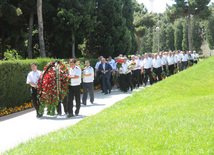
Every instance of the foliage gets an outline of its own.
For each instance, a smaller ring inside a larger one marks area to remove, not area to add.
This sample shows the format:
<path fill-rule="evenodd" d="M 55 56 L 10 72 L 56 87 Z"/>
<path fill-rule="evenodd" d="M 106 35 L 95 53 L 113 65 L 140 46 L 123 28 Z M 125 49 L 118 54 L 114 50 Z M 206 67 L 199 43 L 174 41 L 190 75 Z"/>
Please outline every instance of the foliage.
<path fill-rule="evenodd" d="M 182 72 L 136 93 L 132 96 L 120 101 L 113 106 L 106 109 L 97 115 L 85 118 L 84 120 L 73 126 L 50 133 L 21 144 L 17 147 L 4 153 L 6 154 L 43 154 L 44 152 L 47 154 L 213 154 L 214 152 L 212 134 L 213 136 L 214 98 L 214 90 L 213 88 L 214 82 L 213 78 L 214 74 L 214 56 Z"/>
<path fill-rule="evenodd" d="M 30 86 L 26 84 L 26 78 L 28 74 L 31 70 L 30 65 L 30 63 L 35 62 L 38 64 L 38 69 L 42 71 L 43 67 L 49 62 L 54 60 L 53 59 L 47 58 L 48 59 L 44 59 L 38 58 L 40 59 L 28 60 L 22 60 L 6 61 L 0 62 L 0 103 L 0 107 L 12 108 L 16 106 L 19 106 L 26 102 L 30 101 Z"/>
<path fill-rule="evenodd" d="M 13 49 L 14 50 L 8 50 L 7 48 L 7 50 L 4 54 L 5 57 L 4 60 L 18 60 L 22 59 L 22 56 L 19 55 L 17 51 Z"/>
<path fill-rule="evenodd" d="M 212 14 L 205 23 L 206 35 L 207 40 L 209 44 L 210 49 L 214 49 L 214 25 L 213 27 L 214 23 L 214 3 L 212 3 L 212 6 L 211 4 L 210 8 L 212 12 Z"/>

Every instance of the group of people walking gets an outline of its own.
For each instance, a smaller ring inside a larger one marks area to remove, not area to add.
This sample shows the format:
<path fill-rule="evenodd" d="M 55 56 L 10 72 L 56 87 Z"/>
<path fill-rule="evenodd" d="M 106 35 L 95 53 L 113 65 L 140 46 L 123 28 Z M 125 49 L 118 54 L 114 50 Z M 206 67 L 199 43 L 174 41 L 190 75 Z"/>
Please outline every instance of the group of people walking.
<path fill-rule="evenodd" d="M 174 75 L 174 69 L 179 67 L 179 71 L 186 69 L 188 64 L 196 64 L 199 60 L 199 55 L 195 51 L 192 53 L 188 51 L 184 52 L 180 51 L 173 51 L 165 52 L 163 51 L 156 54 L 150 53 L 146 53 L 142 55 L 133 55 L 129 58 L 126 56 L 120 55 L 114 59 L 110 56 L 106 59 L 100 55 L 94 69 L 90 64 L 89 60 L 85 60 L 85 67 L 82 72 L 81 69 L 77 64 L 76 59 L 69 59 L 69 73 L 68 77 L 70 80 L 68 99 L 66 108 L 64 107 L 65 112 L 68 118 L 74 116 L 73 111 L 73 104 L 74 98 L 76 102 L 76 106 L 75 115 L 78 115 L 80 110 L 81 104 L 86 105 L 87 97 L 89 90 L 90 101 L 92 105 L 94 102 L 94 77 L 99 78 L 100 83 L 102 92 L 106 95 L 111 93 L 112 86 L 114 86 L 114 80 L 118 78 L 119 84 L 118 88 L 123 92 L 126 92 L 133 89 L 138 88 L 142 85 L 146 86 L 148 79 L 151 85 L 155 82 L 163 80 L 162 79 L 161 73 L 169 70 L 170 75 Z M 31 67 L 32 71 L 28 74 L 27 79 L 27 84 L 31 85 L 32 89 L 31 94 L 34 106 L 37 112 L 37 117 L 43 116 L 39 114 L 39 105 L 37 102 L 37 95 L 38 81 L 42 71 L 37 70 L 37 65 L 32 62 Z M 82 82 L 83 94 L 81 103 L 81 84 Z M 154 79 L 154 72 L 156 77 Z"/>

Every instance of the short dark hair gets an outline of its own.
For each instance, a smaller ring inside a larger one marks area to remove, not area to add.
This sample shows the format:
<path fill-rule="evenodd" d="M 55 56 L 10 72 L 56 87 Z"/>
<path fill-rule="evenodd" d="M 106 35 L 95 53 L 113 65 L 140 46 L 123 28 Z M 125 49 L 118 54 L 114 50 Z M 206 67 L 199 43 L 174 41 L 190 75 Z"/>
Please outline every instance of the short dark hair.
<path fill-rule="evenodd" d="M 76 63 L 76 60 L 75 59 L 71 59 L 70 58 L 69 63 Z"/>
<path fill-rule="evenodd" d="M 30 66 L 33 65 L 37 66 L 38 65 L 34 62 L 30 64 Z"/>

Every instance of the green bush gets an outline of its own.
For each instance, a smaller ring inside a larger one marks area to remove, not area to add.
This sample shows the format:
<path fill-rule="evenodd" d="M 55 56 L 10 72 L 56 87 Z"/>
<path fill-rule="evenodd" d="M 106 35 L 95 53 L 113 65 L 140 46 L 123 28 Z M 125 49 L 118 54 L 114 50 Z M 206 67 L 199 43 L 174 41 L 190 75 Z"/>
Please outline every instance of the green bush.
<path fill-rule="evenodd" d="M 35 62 L 36 62 L 38 66 L 38 70 L 44 71 L 43 70 L 45 65 L 49 62 L 53 61 L 54 59 L 49 58 L 41 59 L 43 58 L 40 58 L 36 59 L 23 60 L 7 61 L 1 61 L 0 64 L 0 107 L 3 107 L 8 108 L 23 105 L 23 103 L 31 101 L 30 100 L 30 86 L 26 84 L 26 79 L 28 74 L 31 70 L 30 65 L 30 63 Z M 90 58 L 91 65 L 94 69 L 97 59 L 91 59 Z M 83 58 L 79 58 L 78 60 L 84 61 L 89 59 Z M 98 79 L 95 79 L 95 85 L 98 85 Z M 65 59 L 66 62 L 69 59 Z"/>
<path fill-rule="evenodd" d="M 26 79 L 28 74 L 31 70 L 30 65 L 30 63 L 35 62 L 38 64 L 38 69 L 42 71 L 43 71 L 44 66 L 49 62 L 54 60 L 49 58 L 44 59 L 38 58 L 40 59 L 23 60 L 9 61 L 0 62 L 0 107 L 4 107 L 8 108 L 22 105 L 24 103 L 30 101 L 30 86 L 26 84 Z"/>

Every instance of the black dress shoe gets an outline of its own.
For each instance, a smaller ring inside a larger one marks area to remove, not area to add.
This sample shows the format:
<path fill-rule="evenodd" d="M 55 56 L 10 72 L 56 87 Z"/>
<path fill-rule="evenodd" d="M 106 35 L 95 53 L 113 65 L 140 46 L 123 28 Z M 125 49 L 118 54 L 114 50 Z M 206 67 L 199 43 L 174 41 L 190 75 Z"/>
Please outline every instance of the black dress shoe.
<path fill-rule="evenodd" d="M 40 118 L 44 115 L 37 114 L 37 118 Z"/>
<path fill-rule="evenodd" d="M 86 105 L 86 103 L 81 103 L 84 105 Z"/>
<path fill-rule="evenodd" d="M 104 93 L 104 91 L 100 92 L 103 93 Z"/>
<path fill-rule="evenodd" d="M 107 92 L 103 94 L 105 95 L 109 93 L 107 93 Z"/>
<path fill-rule="evenodd" d="M 111 92 L 111 90 L 109 90 L 109 95 Z"/>
<path fill-rule="evenodd" d="M 70 114 L 66 117 L 69 118 L 70 118 L 74 116 L 73 114 Z"/>
<path fill-rule="evenodd" d="M 76 110 L 75 113 L 76 116 L 78 116 L 79 112 L 79 110 Z"/>
<path fill-rule="evenodd" d="M 131 87 L 131 91 L 133 91 L 133 87 Z"/>

